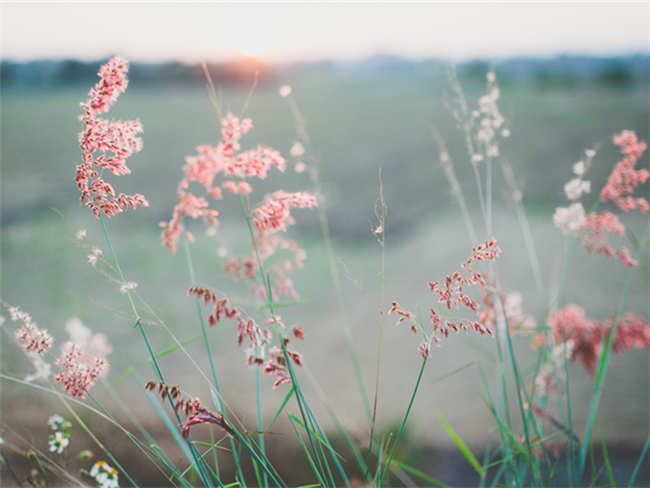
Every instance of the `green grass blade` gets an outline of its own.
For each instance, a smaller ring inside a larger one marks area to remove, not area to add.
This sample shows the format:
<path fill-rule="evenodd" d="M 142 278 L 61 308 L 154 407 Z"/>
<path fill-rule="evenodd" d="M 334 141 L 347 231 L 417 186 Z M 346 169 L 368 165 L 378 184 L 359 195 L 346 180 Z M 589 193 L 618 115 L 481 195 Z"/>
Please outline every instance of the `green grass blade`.
<path fill-rule="evenodd" d="M 392 464 L 406 472 L 415 476 L 421 479 L 431 486 L 435 486 L 444 488 L 448 488 L 448 485 L 436 479 L 417 469 L 407 465 L 397 460 L 393 460 Z"/>
<path fill-rule="evenodd" d="M 291 414 L 289 416 L 292 426 L 301 445 L 306 455 L 310 465 L 313 471 L 316 475 L 319 481 L 320 486 L 327 486 L 322 477 L 314 462 L 308 449 L 298 431 L 293 421 L 297 418 Z"/>
<path fill-rule="evenodd" d="M 601 446 L 602 452 L 609 480 L 611 486 L 616 486 L 616 484 L 613 472 L 609 458 L 606 444 L 604 436 L 601 429 L 600 424 L 597 425 Z"/>
<path fill-rule="evenodd" d="M 120 383 L 130 375 L 133 371 L 133 367 L 129 366 L 130 367 L 125 368 L 121 374 L 111 383 L 111 388 L 115 389 Z"/>
<path fill-rule="evenodd" d="M 426 357 L 422 362 L 422 365 L 417 380 L 401 425 L 396 438 L 389 458 L 377 485 L 379 487 L 381 487 L 390 467 L 393 457 L 407 421 L 416 396 L 423 374 L 427 361 Z M 379 458 L 383 460 L 383 456 Z"/>
<path fill-rule="evenodd" d="M 156 354 L 155 356 L 157 359 L 181 348 L 181 347 L 191 343 L 197 340 L 202 338 L 202 336 L 198 336 L 191 339 L 181 343 L 180 345 L 176 345 Z"/>
<path fill-rule="evenodd" d="M 285 307 L 290 306 L 308 303 L 310 303 L 314 300 L 302 299 L 304 300 L 297 300 L 281 302 L 274 302 L 272 306 L 275 308 Z M 258 309 L 261 310 L 270 309 L 271 305 L 267 303 L 259 306 Z"/>
<path fill-rule="evenodd" d="M 306 430 L 309 430 L 312 436 L 319 442 L 324 446 L 328 448 L 332 453 L 344 461 L 344 458 L 330 447 L 329 443 L 322 439 L 317 433 L 312 430 L 307 428 L 303 421 L 296 416 L 296 415 L 292 413 L 288 413 L 288 417 L 297 423 Z"/>
<path fill-rule="evenodd" d="M 433 410 L 438 420 L 445 430 L 467 460 L 481 477 L 485 477 L 486 473 L 483 467 L 471 451 L 466 444 L 454 430 L 451 426 L 437 410 Z"/>
<path fill-rule="evenodd" d="M 159 416 L 169 431 L 179 447 L 188 460 L 193 459 L 193 456 L 181 435 L 178 431 L 176 425 L 174 425 L 165 412 L 155 396 L 145 389 L 145 393 Z M 142 385 L 144 388 L 144 383 Z"/>
<path fill-rule="evenodd" d="M 583 473 L 586 461 L 587 453 L 590 444 L 591 434 L 602 394 L 614 343 L 614 339 L 618 329 L 619 319 L 623 315 L 631 287 L 634 280 L 636 268 L 633 268 L 628 271 L 628 275 L 622 291 L 616 314 L 612 322 L 612 326 L 608 335 L 606 343 L 603 347 L 597 368 L 596 379 L 585 432 L 584 442 L 581 449 L 579 462 L 578 477 Z M 650 238 L 650 225 L 646 227 L 643 235 L 640 240 L 635 258 L 641 259 L 640 255 L 646 247 Z"/>
<path fill-rule="evenodd" d="M 295 389 L 293 385 L 282 403 L 270 424 L 268 425 L 267 429 L 270 429 L 284 409 L 291 397 L 294 393 Z"/>

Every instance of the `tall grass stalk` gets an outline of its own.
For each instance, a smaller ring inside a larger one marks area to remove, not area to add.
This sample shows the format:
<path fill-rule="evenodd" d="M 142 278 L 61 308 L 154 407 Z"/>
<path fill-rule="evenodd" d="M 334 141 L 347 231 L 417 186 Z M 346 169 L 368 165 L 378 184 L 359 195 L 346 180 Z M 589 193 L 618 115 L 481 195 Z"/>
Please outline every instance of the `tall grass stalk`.
<path fill-rule="evenodd" d="M 609 332 L 598 362 L 594 391 L 589 409 L 589 413 L 585 429 L 585 436 L 580 453 L 577 475 L 581 477 L 584 471 L 587 458 L 587 453 L 590 443 L 592 431 L 596 419 L 596 415 L 603 392 L 612 352 L 614 342 L 620 321 L 625 309 L 630 290 L 636 274 L 636 268 L 633 268 L 628 271 L 626 281 L 624 285 L 616 312 Z M 648 225 L 639 241 L 636 254 L 638 259 L 646 247 L 650 238 L 650 225 Z"/>
<path fill-rule="evenodd" d="M 146 333 L 142 325 L 140 317 L 132 298 L 129 290 L 127 288 L 126 293 L 134 315 L 136 320 L 136 325 L 139 329 L 141 333 L 159 381 L 165 382 L 157 361 L 152 349 Z M 186 441 L 196 463 L 196 468 L 204 484 L 209 487 L 213 486 L 212 482 L 205 470 L 206 463 L 198 452 L 189 437 Z M 103 216 L 99 214 L 99 219 L 112 256 L 116 267 L 123 284 L 126 285 L 126 281 L 122 272 L 120 265 L 104 222 Z M 175 411 L 172 399 L 168 398 L 170 404 L 175 413 L 177 420 L 180 425 L 181 421 L 179 414 Z"/>
<path fill-rule="evenodd" d="M 348 349 L 352 361 L 358 388 L 364 405 L 368 424 L 372 425 L 372 416 L 370 404 L 359 364 L 358 357 L 354 343 L 344 302 L 340 276 L 329 227 L 326 207 L 327 201 L 323 192 L 319 174 L 320 160 L 308 134 L 305 117 L 304 119 L 291 92 L 286 98 L 294 117 L 296 132 L 305 147 L 308 173 L 316 195 L 322 203 L 318 207 L 319 222 L 326 253 L 331 280 L 336 294 L 340 317 Z"/>

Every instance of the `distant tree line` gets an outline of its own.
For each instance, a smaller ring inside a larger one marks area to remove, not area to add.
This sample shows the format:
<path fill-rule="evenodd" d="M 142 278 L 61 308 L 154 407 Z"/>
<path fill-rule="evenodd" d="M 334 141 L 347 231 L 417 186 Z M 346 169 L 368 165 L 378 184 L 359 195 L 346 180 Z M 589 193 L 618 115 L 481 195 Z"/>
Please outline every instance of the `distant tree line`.
<path fill-rule="evenodd" d="M 517 58 L 498 61 L 494 63 L 501 82 L 522 81 L 532 82 L 539 89 L 571 89 L 589 83 L 623 88 L 650 83 L 650 56 L 638 54 L 616 57 L 560 56 L 546 59 L 536 58 Z M 257 73 L 259 83 L 263 85 L 284 78 L 292 72 L 306 71 L 316 69 L 344 73 L 375 75 L 392 71 L 407 71 L 416 75 L 419 71 L 438 71 L 442 74 L 449 68 L 449 62 L 439 59 L 414 61 L 398 57 L 378 55 L 359 61 L 304 63 L 281 67 L 266 64 L 254 59 L 224 63 L 209 63 L 208 68 L 215 84 L 224 86 L 231 85 L 250 86 Z M 0 61 L 0 81 L 2 89 L 31 89 L 54 88 L 79 85 L 87 86 L 95 83 L 98 69 L 105 60 L 87 62 L 71 59 L 61 60 L 39 60 L 24 62 L 6 60 Z M 205 85 L 204 68 L 199 64 L 185 64 L 180 62 L 150 63 L 133 62 L 131 66 L 129 77 L 133 83 L 143 86 Z M 481 60 L 459 63 L 458 70 L 462 78 L 482 80 L 491 63 Z"/>
<path fill-rule="evenodd" d="M 96 82 L 98 69 L 106 60 L 87 62 L 71 59 L 64 60 L 38 60 L 26 62 L 18 62 L 3 60 L 0 64 L 0 81 L 3 88 L 50 88 L 72 86 L 91 86 Z M 186 64 L 179 62 L 151 63 L 132 62 L 130 66 L 129 75 L 130 82 L 141 86 L 190 85 L 204 86 L 206 82 L 204 67 L 200 64 Z M 257 74 L 260 83 L 269 82 L 275 71 L 269 66 L 250 59 L 242 62 L 220 63 L 209 63 L 207 67 L 214 82 L 219 85 L 250 84 Z"/>

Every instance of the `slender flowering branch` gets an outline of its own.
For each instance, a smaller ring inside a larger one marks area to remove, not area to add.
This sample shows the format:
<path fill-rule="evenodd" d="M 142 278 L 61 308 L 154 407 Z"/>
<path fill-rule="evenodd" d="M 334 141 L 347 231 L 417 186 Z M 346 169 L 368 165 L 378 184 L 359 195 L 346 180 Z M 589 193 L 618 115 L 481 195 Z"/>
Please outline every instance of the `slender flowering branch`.
<path fill-rule="evenodd" d="M 85 123 L 85 129 L 78 134 L 84 162 L 76 167 L 76 181 L 81 194 L 80 203 L 89 206 L 98 219 L 101 211 L 110 217 L 125 210 L 130 206 L 135 209 L 137 205 L 149 206 L 147 201 L 141 194 L 129 195 L 116 193 L 112 185 L 105 181 L 102 177 L 103 170 L 107 169 L 117 176 L 131 173 L 125 162 L 130 155 L 141 150 L 143 141 L 136 135 L 142 132 L 142 127 L 139 121 L 108 121 L 99 117 L 99 114 L 107 112 L 127 86 L 128 63 L 119 56 L 115 56 L 99 69 L 100 81 L 90 90 L 88 100 L 80 104 L 85 113 L 78 117 Z"/>
<path fill-rule="evenodd" d="M 612 233 L 622 237 L 625 232 L 625 225 L 620 221 L 618 216 L 608 211 L 586 213 L 581 202 L 576 201 L 591 189 L 590 182 L 583 179 L 591 164 L 591 160 L 595 154 L 593 150 L 587 152 L 587 162 L 581 161 L 574 165 L 573 172 L 578 176 L 565 185 L 566 197 L 574 203 L 568 207 L 558 207 L 553 218 L 554 224 L 566 234 L 571 233 L 578 238 L 587 252 L 617 259 L 630 268 L 634 267 L 638 264 L 626 247 L 614 248 L 609 244 L 607 235 Z M 650 176 L 650 172 L 646 169 L 635 170 L 634 166 L 647 147 L 645 141 L 639 141 L 635 133 L 631 131 L 624 131 L 614 137 L 614 144 L 620 146 L 624 158 L 616 164 L 600 194 L 600 200 L 604 203 L 610 200 L 623 211 L 628 212 L 636 209 L 645 214 L 650 209 L 650 205 L 645 198 L 632 196 L 636 187 L 646 181 Z"/>

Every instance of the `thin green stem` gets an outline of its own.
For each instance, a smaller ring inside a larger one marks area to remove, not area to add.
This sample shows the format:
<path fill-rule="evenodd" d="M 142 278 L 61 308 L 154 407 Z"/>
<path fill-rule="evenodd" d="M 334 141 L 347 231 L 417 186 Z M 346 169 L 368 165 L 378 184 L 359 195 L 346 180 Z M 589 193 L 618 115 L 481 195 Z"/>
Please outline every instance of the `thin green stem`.
<path fill-rule="evenodd" d="M 381 474 L 381 476 L 376 486 L 380 488 L 383 484 L 386 477 L 403 431 L 407 421 L 416 396 L 423 374 L 427 359 L 428 358 L 424 358 L 422 364 L 413 393 L 411 396 L 408 407 L 405 414 L 399 430 L 394 442 L 392 449 L 387 462 Z"/>
<path fill-rule="evenodd" d="M 219 403 L 214 406 L 223 414 L 226 421 L 229 421 L 226 409 L 222 404 L 223 400 L 213 359 L 207 333 L 200 302 L 197 296 L 195 300 L 197 306 L 197 310 L 203 338 L 217 395 L 216 397 Z M 196 285 L 196 281 L 193 262 L 186 233 L 184 220 L 182 220 L 182 233 L 184 245 L 184 249 L 192 287 Z M 239 478 L 243 486 L 246 486 L 244 477 L 239 460 L 239 456 L 234 441 L 231 437 L 229 439 Z M 216 470 L 219 467 L 215 466 Z"/>
<path fill-rule="evenodd" d="M 144 340 L 156 373 L 160 381 L 164 383 L 163 376 L 144 329 L 129 290 L 125 290 L 132 308 L 133 313 L 136 319 L 136 324 L 140 330 Z M 123 284 L 127 284 L 123 274 L 102 216 L 100 213 L 100 222 L 112 256 Z M 208 486 L 212 487 L 213 485 L 210 479 L 204 471 L 202 464 L 199 460 L 206 462 L 199 456 L 196 460 L 198 470 L 203 482 Z M 196 448 L 188 437 L 187 442 L 194 456 L 198 455 Z M 178 422 L 181 423 L 180 416 L 175 412 Z M 174 408 L 173 400 L 169 398 L 170 405 Z"/>
<path fill-rule="evenodd" d="M 256 381 L 256 401 L 258 426 L 258 430 L 261 432 L 263 431 L 263 421 L 261 399 L 260 376 L 260 372 L 259 368 L 255 368 L 256 373 L 255 377 Z M 263 456 L 265 454 L 265 445 L 263 432 L 258 435 L 260 450 Z M 266 488 L 268 487 L 268 477 L 266 472 L 264 470 L 263 475 L 263 486 Z"/>
<path fill-rule="evenodd" d="M 582 476 L 586 462 L 587 452 L 590 444 L 591 434 L 603 391 L 614 342 L 620 321 L 625 309 L 630 290 L 636 274 L 636 268 L 632 268 L 628 273 L 627 279 L 624 285 L 618 307 L 605 343 L 598 363 L 596 380 L 595 381 L 594 392 L 592 396 L 583 444 L 581 449 L 578 470 L 578 476 Z M 650 226 L 647 226 L 643 235 L 640 240 L 637 250 L 637 259 L 642 254 L 650 238 Z"/>
<path fill-rule="evenodd" d="M 328 223 L 326 205 L 322 203 L 324 199 L 318 170 L 320 162 L 316 152 L 313 147 L 307 131 L 305 120 L 301 113 L 295 100 L 291 94 L 287 98 L 295 120 L 297 134 L 302 141 L 306 150 L 307 160 L 311 162 L 308 173 L 316 195 L 320 203 L 318 208 L 320 227 L 324 242 L 330 274 L 337 298 L 341 323 L 342 323 L 347 345 L 352 361 L 356 379 L 360 392 L 369 424 L 371 424 L 371 410 L 366 389 L 363 380 L 357 354 L 354 345 L 351 330 L 347 319 L 338 269 Z"/>

